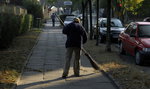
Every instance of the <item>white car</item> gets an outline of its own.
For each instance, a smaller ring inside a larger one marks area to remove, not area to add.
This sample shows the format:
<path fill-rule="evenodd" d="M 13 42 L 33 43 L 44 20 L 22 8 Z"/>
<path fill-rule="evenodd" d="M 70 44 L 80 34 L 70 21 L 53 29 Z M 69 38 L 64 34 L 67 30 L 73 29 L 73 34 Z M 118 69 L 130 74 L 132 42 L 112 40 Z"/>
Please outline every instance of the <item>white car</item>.
<path fill-rule="evenodd" d="M 81 15 L 80 13 L 77 17 L 81 20 L 83 19 L 82 13 Z"/>
<path fill-rule="evenodd" d="M 66 25 L 72 22 L 75 17 L 76 16 L 66 16 L 65 20 L 64 21 L 64 25 Z"/>
<path fill-rule="evenodd" d="M 126 29 L 124 28 L 122 23 L 119 19 L 115 18 L 111 18 L 111 30 L 110 28 L 111 32 L 110 30 L 111 39 L 117 39 L 118 41 L 119 34 Z M 99 18 L 99 38 L 100 42 L 104 42 L 106 40 L 107 26 L 107 18 Z"/>

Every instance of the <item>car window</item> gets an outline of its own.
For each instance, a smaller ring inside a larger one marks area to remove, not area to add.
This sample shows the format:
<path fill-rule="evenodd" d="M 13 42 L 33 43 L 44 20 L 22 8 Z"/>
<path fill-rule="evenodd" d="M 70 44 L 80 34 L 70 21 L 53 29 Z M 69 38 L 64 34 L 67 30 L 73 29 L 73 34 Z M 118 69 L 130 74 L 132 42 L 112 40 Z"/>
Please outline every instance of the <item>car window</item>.
<path fill-rule="evenodd" d="M 129 25 L 125 31 L 126 34 L 130 34 L 130 32 L 132 29 L 132 25 Z"/>
<path fill-rule="evenodd" d="M 105 20 L 104 19 L 101 23 L 101 27 L 107 27 L 107 21 Z"/>
<path fill-rule="evenodd" d="M 135 35 L 136 33 L 136 29 L 132 29 L 130 35 Z"/>
<path fill-rule="evenodd" d="M 139 25 L 138 29 L 139 27 L 139 29 L 138 33 L 139 37 L 150 37 L 150 25 Z"/>
<path fill-rule="evenodd" d="M 74 21 L 72 20 L 76 17 L 74 16 L 66 16 L 65 21 Z"/>
<path fill-rule="evenodd" d="M 116 19 L 112 19 L 114 20 L 111 20 L 111 27 L 123 27 L 123 26 L 120 20 Z"/>
<path fill-rule="evenodd" d="M 123 27 L 123 26 L 120 20 L 116 19 L 112 19 L 110 24 L 112 28 L 113 27 Z M 107 20 L 103 20 L 100 25 L 102 26 L 100 27 L 107 27 Z"/>
<path fill-rule="evenodd" d="M 69 21 L 73 21 L 74 18 L 72 17 L 69 18 L 69 17 L 64 20 Z"/>
<path fill-rule="evenodd" d="M 131 25 L 131 30 L 130 35 L 135 35 L 136 33 L 137 25 L 135 23 L 132 27 Z"/>

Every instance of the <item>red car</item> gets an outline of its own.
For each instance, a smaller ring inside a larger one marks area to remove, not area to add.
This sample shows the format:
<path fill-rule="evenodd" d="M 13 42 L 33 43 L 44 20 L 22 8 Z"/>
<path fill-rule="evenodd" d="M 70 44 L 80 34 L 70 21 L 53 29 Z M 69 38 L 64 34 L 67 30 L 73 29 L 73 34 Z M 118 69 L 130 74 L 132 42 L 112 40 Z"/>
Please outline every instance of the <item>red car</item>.
<path fill-rule="evenodd" d="M 131 23 L 130 23 L 124 31 L 119 34 L 119 36 L 118 40 L 120 47 L 119 45 L 119 50 L 121 54 L 125 54 L 126 52 L 134 56 L 135 56 L 135 63 L 139 65 L 141 65 L 145 62 L 143 61 L 150 60 L 150 22 L 133 22 Z"/>

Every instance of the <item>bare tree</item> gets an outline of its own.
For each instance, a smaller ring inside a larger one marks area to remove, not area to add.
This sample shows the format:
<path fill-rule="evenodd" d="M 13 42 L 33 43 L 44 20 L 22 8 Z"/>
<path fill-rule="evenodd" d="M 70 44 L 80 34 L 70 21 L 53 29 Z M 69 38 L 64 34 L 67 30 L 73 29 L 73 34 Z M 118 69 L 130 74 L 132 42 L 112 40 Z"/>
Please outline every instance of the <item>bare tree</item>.
<path fill-rule="evenodd" d="M 110 27 L 111 15 L 110 17 L 111 11 L 111 0 L 107 0 L 107 14 L 108 12 L 107 17 L 107 30 L 106 43 L 106 51 L 110 52 L 111 50 L 111 45 L 110 32 Z"/>

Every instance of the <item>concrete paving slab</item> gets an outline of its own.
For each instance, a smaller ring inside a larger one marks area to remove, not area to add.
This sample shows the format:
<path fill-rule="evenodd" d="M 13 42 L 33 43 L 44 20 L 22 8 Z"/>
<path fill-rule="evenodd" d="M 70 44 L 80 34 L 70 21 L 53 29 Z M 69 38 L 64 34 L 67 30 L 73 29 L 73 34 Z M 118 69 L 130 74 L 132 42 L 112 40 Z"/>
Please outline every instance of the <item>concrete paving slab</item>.
<path fill-rule="evenodd" d="M 37 82 L 43 81 L 43 73 L 42 72 L 32 71 L 25 71 L 21 78 L 19 83 L 18 82 L 18 86 L 20 84 L 23 85 L 32 83 Z"/>

